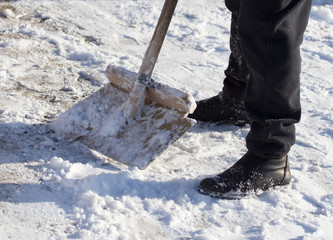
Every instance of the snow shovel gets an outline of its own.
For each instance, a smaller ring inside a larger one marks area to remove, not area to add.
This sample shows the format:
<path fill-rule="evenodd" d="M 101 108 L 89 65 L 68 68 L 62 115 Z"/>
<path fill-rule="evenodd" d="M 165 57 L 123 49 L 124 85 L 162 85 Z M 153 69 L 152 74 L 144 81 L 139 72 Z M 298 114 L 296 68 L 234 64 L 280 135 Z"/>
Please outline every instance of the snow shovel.
<path fill-rule="evenodd" d="M 154 81 L 151 77 L 155 64 L 178 0 L 166 0 L 163 8 L 152 39 L 144 56 L 141 67 L 138 73 L 132 72 L 120 67 L 109 65 L 106 70 L 106 74 L 110 82 L 89 97 L 78 103 L 67 111 L 59 115 L 58 119 L 51 122 L 51 126 L 59 136 L 65 136 L 67 141 L 80 141 L 89 148 L 102 154 L 114 160 L 130 166 L 135 166 L 141 169 L 146 168 L 152 161 L 177 140 L 197 122 L 186 116 L 195 110 L 196 105 L 192 96 L 186 93 Z"/>

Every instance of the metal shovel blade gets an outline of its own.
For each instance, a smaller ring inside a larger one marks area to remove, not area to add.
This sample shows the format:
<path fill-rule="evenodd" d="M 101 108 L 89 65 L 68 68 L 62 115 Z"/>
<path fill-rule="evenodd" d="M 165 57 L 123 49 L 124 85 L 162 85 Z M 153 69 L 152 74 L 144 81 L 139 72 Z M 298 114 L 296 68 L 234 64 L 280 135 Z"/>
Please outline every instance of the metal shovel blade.
<path fill-rule="evenodd" d="M 194 120 L 187 118 L 177 111 L 168 109 L 157 104 L 146 100 L 145 104 L 136 118 L 125 118 L 123 112 L 123 105 L 127 100 L 129 96 L 128 92 L 122 91 L 108 83 L 101 89 L 75 105 L 67 111 L 59 115 L 57 119 L 50 123 L 52 128 L 61 136 L 65 136 L 66 141 L 80 141 L 88 147 L 114 160 L 130 166 L 135 166 L 141 169 L 145 168 L 158 156 L 187 131 L 196 123 Z"/>

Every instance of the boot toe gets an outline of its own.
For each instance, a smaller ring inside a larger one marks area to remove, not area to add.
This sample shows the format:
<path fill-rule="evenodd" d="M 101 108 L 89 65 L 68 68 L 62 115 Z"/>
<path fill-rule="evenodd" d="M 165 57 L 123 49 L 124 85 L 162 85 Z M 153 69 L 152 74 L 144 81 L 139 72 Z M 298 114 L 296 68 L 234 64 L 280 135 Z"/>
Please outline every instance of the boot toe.
<path fill-rule="evenodd" d="M 202 180 L 197 188 L 198 191 L 203 194 L 206 195 L 210 196 L 215 197 L 214 195 L 219 193 L 221 192 L 216 181 L 215 182 L 214 178 L 207 178 Z"/>
<path fill-rule="evenodd" d="M 219 177 L 216 177 L 212 178 L 207 178 L 202 180 L 199 185 L 197 189 L 200 193 L 211 196 L 211 197 L 222 198 L 229 198 L 224 196 L 226 194 L 231 191 L 236 190 L 237 186 L 226 179 L 219 179 Z"/>

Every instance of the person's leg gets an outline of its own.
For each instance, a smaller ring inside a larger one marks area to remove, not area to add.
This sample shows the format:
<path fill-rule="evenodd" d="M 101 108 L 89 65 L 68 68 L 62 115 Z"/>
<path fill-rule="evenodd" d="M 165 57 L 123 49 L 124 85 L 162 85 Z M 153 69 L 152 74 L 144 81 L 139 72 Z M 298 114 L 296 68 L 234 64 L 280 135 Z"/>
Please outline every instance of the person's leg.
<path fill-rule="evenodd" d="M 310 11 L 312 0 L 272 0 L 268 1 L 260 0 L 248 0 L 242 2 L 240 11 L 239 26 L 240 41 L 243 54 L 247 61 L 250 71 L 250 76 L 246 90 L 245 103 L 246 110 L 252 122 L 251 129 L 247 137 L 247 146 L 250 152 L 263 158 L 279 158 L 286 155 L 295 141 L 295 129 L 294 124 L 298 122 L 301 116 L 300 95 L 300 77 L 301 65 L 300 46 L 303 40 L 303 35 L 306 28 Z"/>
<path fill-rule="evenodd" d="M 249 72 L 246 61 L 242 54 L 240 44 L 238 32 L 238 12 L 232 13 L 230 36 L 230 51 L 231 51 L 230 55 L 227 69 L 225 71 L 225 77 L 223 85 L 223 93 L 229 100 L 234 102 L 240 105 L 244 105 L 244 97 L 246 86 L 249 76 Z"/>
<path fill-rule="evenodd" d="M 239 31 L 241 50 L 248 64 L 249 76 L 245 96 L 245 106 L 251 120 L 251 128 L 247 138 L 248 152 L 230 168 L 214 178 L 204 179 L 197 189 L 202 193 L 222 198 L 236 197 L 253 191 L 257 193 L 261 190 L 266 190 L 272 187 L 289 184 L 291 178 L 287 154 L 295 140 L 294 124 L 299 121 L 301 113 L 299 91 L 300 66 L 301 62 L 300 53 L 300 47 L 309 16 L 312 0 L 245 0 L 241 2 L 239 17 Z M 238 191 L 241 195 L 232 195 L 232 191 Z"/>
<path fill-rule="evenodd" d="M 223 90 L 216 96 L 197 102 L 197 107 L 194 113 L 189 115 L 189 117 L 202 121 L 225 123 L 231 123 L 240 126 L 250 122 L 246 114 L 244 107 L 244 95 L 246 86 L 246 82 L 248 78 L 248 70 L 246 62 L 241 53 L 238 32 L 238 16 L 240 0 L 226 0 L 226 4 L 232 15 L 231 19 L 230 40 L 230 54 L 228 66 L 225 72 L 225 76 Z"/>

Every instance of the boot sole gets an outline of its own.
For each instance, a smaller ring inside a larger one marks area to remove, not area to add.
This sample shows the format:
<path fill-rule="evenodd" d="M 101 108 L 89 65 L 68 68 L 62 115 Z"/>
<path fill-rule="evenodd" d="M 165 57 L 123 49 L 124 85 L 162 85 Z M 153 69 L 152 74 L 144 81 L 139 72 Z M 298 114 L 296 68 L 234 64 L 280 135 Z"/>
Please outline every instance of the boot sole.
<path fill-rule="evenodd" d="M 279 185 L 270 187 L 266 190 L 262 190 L 260 189 L 256 190 L 252 190 L 245 192 L 237 191 L 233 191 L 225 193 L 215 192 L 211 190 L 200 187 L 201 186 L 197 187 L 197 191 L 202 194 L 206 195 L 213 198 L 231 200 L 236 200 L 256 197 L 268 192 L 268 191 L 275 190 L 279 191 L 284 192 L 290 188 L 290 187 L 289 183 L 285 185 Z"/>
<path fill-rule="evenodd" d="M 241 128 L 246 126 L 246 125 L 250 126 L 251 124 L 249 122 L 241 120 L 237 121 L 212 121 L 198 120 L 194 118 L 191 119 L 194 119 L 199 122 L 197 123 L 205 124 L 222 125 L 232 125 L 237 127 L 241 127 Z"/>

